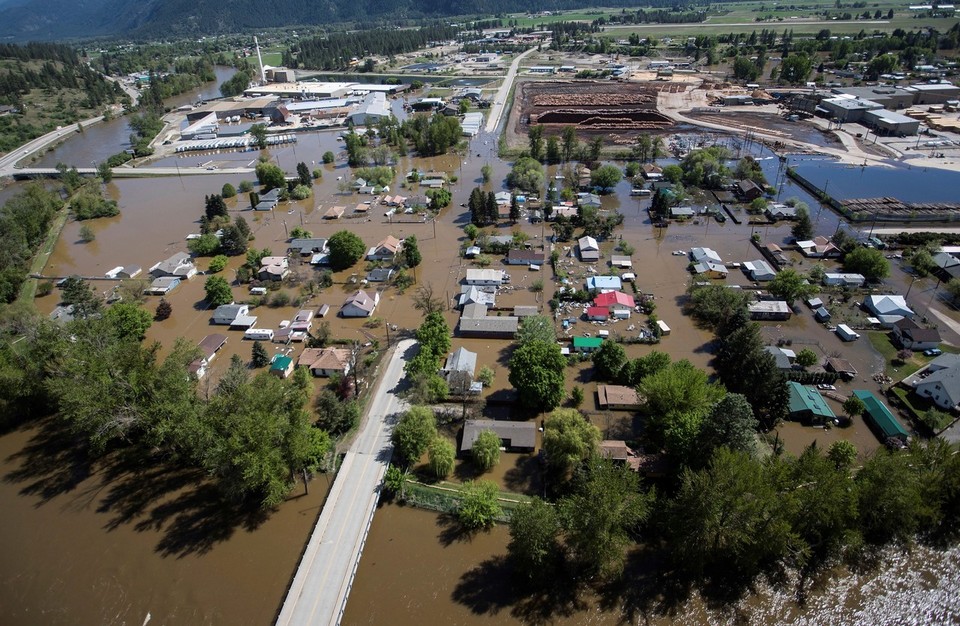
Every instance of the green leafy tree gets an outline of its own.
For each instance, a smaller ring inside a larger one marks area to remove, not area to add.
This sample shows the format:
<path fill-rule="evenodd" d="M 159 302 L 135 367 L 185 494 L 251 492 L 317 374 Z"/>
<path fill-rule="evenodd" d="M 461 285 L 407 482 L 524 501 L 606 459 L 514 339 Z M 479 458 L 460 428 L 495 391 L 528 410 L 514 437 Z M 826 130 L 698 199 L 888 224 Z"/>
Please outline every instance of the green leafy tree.
<path fill-rule="evenodd" d="M 780 66 L 780 81 L 792 84 L 797 84 L 805 82 L 813 69 L 813 61 L 805 52 L 790 55 L 782 60 Z"/>
<path fill-rule="evenodd" d="M 237 195 L 237 190 L 233 185 L 229 183 L 225 183 L 222 188 L 221 193 L 222 198 L 226 199 L 231 198 Z"/>
<path fill-rule="evenodd" d="M 256 368 L 262 368 L 269 364 L 270 360 L 270 357 L 262 341 L 257 340 L 253 342 L 252 351 L 251 365 Z"/>
<path fill-rule="evenodd" d="M 789 398 L 789 393 L 784 375 L 777 367 L 773 355 L 766 351 L 759 325 L 739 316 L 728 320 L 729 328 L 722 328 L 718 334 L 718 346 L 714 362 L 714 366 L 722 382 L 729 392 L 743 394 L 750 403 L 764 430 L 769 430 L 784 418 Z"/>
<path fill-rule="evenodd" d="M 621 369 L 627 361 L 626 352 L 621 344 L 611 341 L 604 341 L 599 349 L 593 354 L 594 372 L 594 376 L 596 380 L 608 382 L 612 382 L 616 380 Z"/>
<path fill-rule="evenodd" d="M 724 446 L 731 450 L 752 454 L 755 450 L 758 423 L 746 398 L 739 394 L 728 394 L 714 405 L 703 421 L 699 437 L 701 455 L 708 458 L 714 449 Z"/>
<path fill-rule="evenodd" d="M 786 268 L 777 273 L 773 280 L 768 284 L 768 289 L 772 295 L 784 299 L 790 306 L 798 299 L 802 299 L 810 296 L 820 291 L 817 286 L 809 284 L 804 276 L 792 268 Z"/>
<path fill-rule="evenodd" d="M 233 302 L 233 294 L 229 283 L 224 278 L 217 276 L 209 276 L 204 284 L 205 296 L 207 301 L 211 307 L 216 307 Z"/>
<path fill-rule="evenodd" d="M 567 125 L 562 129 L 562 155 L 564 161 L 570 161 L 573 157 L 577 149 L 578 143 L 575 126 Z"/>
<path fill-rule="evenodd" d="M 264 150 L 267 146 L 267 130 L 265 125 L 257 123 L 250 127 L 250 134 L 254 139 L 259 149 Z"/>
<path fill-rule="evenodd" d="M 82 242 L 87 243 L 93 242 L 96 238 L 95 231 L 88 225 L 84 224 L 81 228 L 79 232 L 79 238 Z"/>
<path fill-rule="evenodd" d="M 325 151 L 322 156 L 322 160 L 324 164 L 330 164 L 334 163 L 335 159 L 335 154 L 331 151 Z"/>
<path fill-rule="evenodd" d="M 934 261 L 933 256 L 929 250 L 925 248 L 919 248 L 909 257 L 909 264 L 913 269 L 915 275 L 922 278 L 928 276 L 938 268 L 937 263 Z"/>
<path fill-rule="evenodd" d="M 361 259 L 365 251 L 364 243 L 355 233 L 345 230 L 336 232 L 331 236 L 328 242 L 328 246 L 330 251 L 330 262 L 331 268 L 335 271 L 340 271 L 352 267 L 355 263 Z"/>
<path fill-rule="evenodd" d="M 737 290 L 730 289 L 723 285 L 711 285 L 700 286 L 694 284 L 688 292 L 689 300 L 687 307 L 691 314 L 700 322 L 709 328 L 715 328 L 719 326 L 737 312 L 746 312 L 749 299 L 749 295 Z"/>
<path fill-rule="evenodd" d="M 351 430 L 359 423 L 360 415 L 360 408 L 356 401 L 344 401 L 329 389 L 323 389 L 317 396 L 314 406 L 317 419 L 317 426 L 329 432 L 336 437 Z"/>
<path fill-rule="evenodd" d="M 516 338 L 516 342 L 521 345 L 535 341 L 550 343 L 556 341 L 556 333 L 554 324 L 550 318 L 540 315 L 533 315 L 522 318 L 520 322 Z"/>
<path fill-rule="evenodd" d="M 511 516 L 509 529 L 510 539 L 507 549 L 515 571 L 528 581 L 551 581 L 560 554 L 562 550 L 560 543 L 560 522 L 555 507 L 535 497 L 530 503 L 516 508 Z"/>
<path fill-rule="evenodd" d="M 852 419 L 863 414 L 866 409 L 866 405 L 862 399 L 855 395 L 851 394 L 843 403 L 842 408 L 845 415 Z"/>
<path fill-rule="evenodd" d="M 446 478 L 453 470 L 455 459 L 455 450 L 453 444 L 443 437 L 437 436 L 433 440 L 429 445 L 427 450 L 428 456 L 428 465 L 431 471 L 436 478 L 441 479 Z"/>
<path fill-rule="evenodd" d="M 500 451 L 501 441 L 497 434 L 492 431 L 481 431 L 475 440 L 471 449 L 471 455 L 475 464 L 484 472 L 488 471 L 497 465 L 500 459 Z"/>
<path fill-rule="evenodd" d="M 305 162 L 298 162 L 296 168 L 299 185 L 307 187 L 309 189 L 312 184 L 312 177 L 309 168 Z"/>
<path fill-rule="evenodd" d="M 208 266 L 208 270 L 213 273 L 217 273 L 223 270 L 227 265 L 229 260 L 227 256 L 223 255 L 218 255 L 212 258 Z"/>
<path fill-rule="evenodd" d="M 137 304 L 130 302 L 117 302 L 109 307 L 106 312 L 105 317 L 116 334 L 122 339 L 127 339 L 139 342 L 143 340 L 152 322 L 152 316 Z"/>
<path fill-rule="evenodd" d="M 521 157 L 516 161 L 507 177 L 507 183 L 510 187 L 533 193 L 537 193 L 544 187 L 545 179 L 543 167 L 538 160 L 530 157 Z"/>
<path fill-rule="evenodd" d="M 488 183 L 492 175 L 492 167 L 488 164 L 486 164 L 481 167 L 481 173 L 482 179 L 484 183 Z"/>
<path fill-rule="evenodd" d="M 551 413 L 544 426 L 543 447 L 549 465 L 558 475 L 567 476 L 581 463 L 597 453 L 601 435 L 599 430 L 583 417 L 580 412 L 574 409 L 557 409 Z"/>
<path fill-rule="evenodd" d="M 819 359 L 816 352 L 809 348 L 804 348 L 797 352 L 795 362 L 802 367 L 805 368 L 811 367 L 817 363 Z"/>
<path fill-rule="evenodd" d="M 560 404 L 564 397 L 564 369 L 566 362 L 557 344 L 540 341 L 531 341 L 517 346 L 510 360 L 508 380 L 517 392 L 520 404 L 526 408 L 544 410 L 551 410 Z"/>
<path fill-rule="evenodd" d="M 924 507 L 921 495 L 921 485 L 918 481 L 919 474 L 911 468 L 913 460 L 910 455 L 890 453 L 882 448 L 866 461 L 854 479 L 859 491 L 859 516 L 860 528 L 865 540 L 878 545 L 894 542 L 909 543 L 918 529 L 920 517 Z"/>
<path fill-rule="evenodd" d="M 465 482 L 461 488 L 460 501 L 457 510 L 458 521 L 467 529 L 478 529 L 492 526 L 498 518 L 502 516 L 503 512 L 498 500 L 499 491 L 495 482 L 482 480 Z"/>
<path fill-rule="evenodd" d="M 851 468 L 857 457 L 858 452 L 856 446 L 852 443 L 846 440 L 839 440 L 832 443 L 827 453 L 827 458 L 834 464 L 836 468 L 845 471 Z"/>
<path fill-rule="evenodd" d="M 617 380 L 618 384 L 636 387 L 642 379 L 669 366 L 671 362 L 670 356 L 666 353 L 654 350 L 648 354 L 629 361 L 623 364 L 618 373 Z"/>
<path fill-rule="evenodd" d="M 400 456 L 412 465 L 417 462 L 437 435 L 436 420 L 433 413 L 428 407 L 420 406 L 413 406 L 404 413 L 396 424 L 392 434 L 392 440 Z"/>
<path fill-rule="evenodd" d="M 70 276 L 61 284 L 61 302 L 65 305 L 72 305 L 74 318 L 87 318 L 97 316 L 102 309 L 103 300 L 86 281 L 77 276 Z"/>
<path fill-rule="evenodd" d="M 596 169 L 591 172 L 591 184 L 596 187 L 600 188 L 602 191 L 606 191 L 616 186 L 622 178 L 622 174 L 619 168 L 615 166 L 607 164 Z"/>
<path fill-rule="evenodd" d="M 530 125 L 528 133 L 530 158 L 540 161 L 543 159 L 544 152 L 543 133 L 543 126 L 538 124 L 539 125 Z"/>
<path fill-rule="evenodd" d="M 422 255 L 419 249 L 417 239 L 415 235 L 409 235 L 404 239 L 402 251 L 403 259 L 405 265 L 412 268 L 420 265 L 422 261 Z"/>
<path fill-rule="evenodd" d="M 799 241 L 805 241 L 813 238 L 813 225 L 808 210 L 803 207 L 797 208 L 797 216 L 796 221 L 791 230 L 792 235 Z"/>
<path fill-rule="evenodd" d="M 547 162 L 552 164 L 559 163 L 561 160 L 562 154 L 559 140 L 556 136 L 552 135 L 547 138 L 546 152 L 545 157 Z"/>
<path fill-rule="evenodd" d="M 286 181 L 285 174 L 281 168 L 277 165 L 268 161 L 259 161 L 254 169 L 259 183 L 267 190 L 286 187 Z"/>
<path fill-rule="evenodd" d="M 213 233 L 201 234 L 199 238 L 191 240 L 188 244 L 188 248 L 190 252 L 197 256 L 214 256 L 220 248 L 220 239 Z"/>
<path fill-rule="evenodd" d="M 294 188 L 290 195 L 295 200 L 303 200 L 309 198 L 312 194 L 312 190 L 310 186 L 301 184 L 294 187 Z"/>
<path fill-rule="evenodd" d="M 870 280 L 879 280 L 885 278 L 889 275 L 889 261 L 884 257 L 882 252 L 876 249 L 863 247 L 858 247 L 846 254 L 843 260 L 843 264 L 846 271 L 853 273 L 858 273 Z"/>

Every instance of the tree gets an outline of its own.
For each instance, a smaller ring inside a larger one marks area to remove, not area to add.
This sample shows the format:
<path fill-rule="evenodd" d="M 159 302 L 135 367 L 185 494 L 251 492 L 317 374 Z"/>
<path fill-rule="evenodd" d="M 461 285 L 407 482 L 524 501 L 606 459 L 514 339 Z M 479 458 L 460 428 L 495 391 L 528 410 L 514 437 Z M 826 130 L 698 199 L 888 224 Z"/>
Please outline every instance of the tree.
<path fill-rule="evenodd" d="M 947 291 L 951 296 L 954 301 L 960 300 L 960 278 L 952 278 L 946 283 L 945 287 Z"/>
<path fill-rule="evenodd" d="M 576 131 L 575 127 L 571 125 L 566 125 L 562 131 L 562 155 L 564 161 L 570 161 L 576 151 L 578 143 L 576 135 Z"/>
<path fill-rule="evenodd" d="M 426 406 L 413 406 L 401 416 L 392 433 L 392 440 L 400 456 L 409 464 L 417 463 L 431 442 L 437 436 L 436 422 L 433 412 Z"/>
<path fill-rule="evenodd" d="M 188 248 L 190 252 L 197 256 L 212 256 L 220 249 L 221 245 L 220 239 L 214 233 L 204 233 L 199 238 L 191 240 L 188 244 Z"/>
<path fill-rule="evenodd" d="M 259 161 L 255 167 L 255 171 L 258 181 L 267 191 L 276 188 L 286 188 L 286 183 L 285 172 L 277 165 L 268 161 Z"/>
<path fill-rule="evenodd" d="M 460 494 L 461 496 L 457 512 L 458 519 L 463 526 L 469 529 L 485 528 L 493 525 L 496 520 L 504 514 L 498 500 L 499 491 L 495 482 L 483 480 L 481 481 L 469 481 L 463 484 Z"/>
<path fill-rule="evenodd" d="M 596 187 L 600 188 L 604 192 L 616 186 L 622 178 L 622 174 L 619 168 L 615 166 L 607 164 L 596 169 L 591 172 L 591 184 Z"/>
<path fill-rule="evenodd" d="M 267 135 L 266 125 L 258 123 L 253 125 L 249 130 L 250 134 L 255 140 L 259 149 L 263 150 L 268 146 L 266 141 Z"/>
<path fill-rule="evenodd" d="M 455 459 L 455 450 L 453 444 L 441 436 L 436 436 L 428 447 L 428 466 L 436 478 L 441 479 L 446 478 L 453 470 Z"/>
<path fill-rule="evenodd" d="M 500 459 L 500 451 L 501 441 L 498 435 L 492 431 L 482 431 L 478 435 L 473 444 L 471 449 L 471 453 L 474 463 L 484 472 L 488 471 L 498 464 Z"/>
<path fill-rule="evenodd" d="M 103 304 L 102 298 L 90 287 L 86 281 L 77 276 L 70 276 L 61 284 L 61 302 L 65 305 L 72 305 L 74 318 L 83 318 L 94 317 L 101 311 Z"/>
<path fill-rule="evenodd" d="M 213 273 L 217 273 L 223 270 L 226 266 L 228 262 L 228 257 L 224 255 L 218 255 L 212 258 L 208 266 L 208 270 Z"/>
<path fill-rule="evenodd" d="M 623 364 L 618 373 L 617 380 L 618 384 L 635 387 L 639 384 L 642 379 L 669 366 L 671 362 L 670 354 L 654 350 L 648 354 L 629 361 Z"/>
<path fill-rule="evenodd" d="M 938 265 L 934 260 L 930 251 L 926 247 L 916 249 L 909 259 L 909 264 L 913 268 L 915 276 L 923 278 L 927 276 L 937 269 Z"/>
<path fill-rule="evenodd" d="M 533 193 L 537 193 L 544 187 L 545 181 L 543 167 L 538 160 L 528 157 L 521 157 L 516 161 L 507 177 L 507 183 L 510 187 Z"/>
<path fill-rule="evenodd" d="M 590 143 L 588 150 L 588 157 L 590 162 L 595 162 L 599 160 L 602 152 L 604 142 L 602 136 L 596 136 Z"/>
<path fill-rule="evenodd" d="M 312 179 L 309 168 L 305 162 L 298 162 L 296 168 L 299 185 L 306 186 L 308 189 L 312 184 Z"/>
<path fill-rule="evenodd" d="M 93 242 L 96 238 L 95 231 L 88 225 L 84 224 L 81 228 L 79 232 L 79 238 L 81 242 L 88 243 Z"/>
<path fill-rule="evenodd" d="M 162 321 L 170 317 L 172 313 L 172 307 L 169 302 L 164 298 L 161 299 L 156 308 L 154 319 L 157 321 Z"/>
<path fill-rule="evenodd" d="M 543 125 L 531 125 L 528 132 L 530 158 L 541 161 L 543 157 Z"/>
<path fill-rule="evenodd" d="M 269 364 L 270 360 L 269 355 L 261 340 L 254 340 L 252 348 L 252 352 L 251 365 L 256 368 L 262 368 Z"/>
<path fill-rule="evenodd" d="M 422 256 L 419 250 L 416 235 L 409 235 L 404 240 L 402 250 L 403 260 L 405 265 L 412 268 L 420 265 L 422 261 Z"/>
<path fill-rule="evenodd" d="M 323 389 L 317 396 L 314 406 L 317 417 L 317 426 L 329 432 L 334 436 L 338 436 L 349 431 L 358 424 L 360 416 L 360 408 L 356 401 L 344 401 L 334 392 L 328 389 Z"/>
<path fill-rule="evenodd" d="M 520 220 L 521 214 L 519 203 L 516 194 L 511 194 L 511 199 L 510 203 L 509 216 L 511 223 L 516 224 Z"/>
<path fill-rule="evenodd" d="M 234 223 L 228 225 L 223 228 L 223 232 L 220 238 L 220 248 L 221 252 L 229 256 L 238 256 L 246 253 L 250 236 L 249 227 L 243 217 L 237 217 Z"/>
<path fill-rule="evenodd" d="M 216 307 L 233 302 L 233 297 L 232 290 L 229 283 L 223 278 L 218 276 L 211 276 L 206 279 L 204 287 L 206 298 L 210 306 Z"/>
<path fill-rule="evenodd" d="M 714 449 L 724 446 L 731 450 L 752 454 L 756 446 L 756 436 L 758 424 L 751 407 L 744 396 L 740 394 L 728 394 L 714 405 L 703 421 L 699 437 L 701 447 L 700 452 L 707 459 Z"/>
<path fill-rule="evenodd" d="M 325 151 L 322 156 L 322 160 L 324 164 L 332 164 L 335 159 L 335 154 L 331 151 Z"/>
<path fill-rule="evenodd" d="M 744 394 L 765 431 L 771 429 L 785 416 L 789 393 L 784 374 L 777 367 L 773 355 L 766 351 L 759 325 L 740 316 L 729 319 L 728 324 L 718 332 L 719 345 L 716 351 L 714 366 L 728 392 Z"/>
<path fill-rule="evenodd" d="M 598 350 L 593 354 L 594 372 L 594 378 L 599 381 L 612 382 L 616 380 L 621 369 L 627 361 L 626 352 L 621 344 L 611 341 L 604 341 Z"/>
<path fill-rule="evenodd" d="M 221 195 L 223 199 L 231 198 L 237 195 L 237 190 L 231 183 L 226 183 L 222 186 Z"/>
<path fill-rule="evenodd" d="M 768 289 L 771 294 L 784 300 L 788 305 L 792 305 L 797 299 L 806 297 L 816 293 L 820 290 L 817 286 L 809 284 L 804 276 L 791 268 L 786 268 L 777 273 L 773 280 L 768 283 Z"/>
<path fill-rule="evenodd" d="M 300 185 L 295 186 L 290 195 L 294 200 L 303 200 L 308 198 L 312 195 L 312 190 L 310 186 L 300 184 Z"/>
<path fill-rule="evenodd" d="M 543 449 L 549 466 L 561 476 L 569 475 L 578 465 L 589 458 L 597 452 L 601 436 L 599 429 L 586 420 L 580 412 L 574 409 L 556 409 L 546 420 L 543 437 Z"/>
<path fill-rule="evenodd" d="M 119 338 L 132 340 L 138 342 L 143 340 L 152 322 L 151 315 L 134 302 L 116 302 L 106 312 L 105 317 Z"/>
<path fill-rule="evenodd" d="M 604 578 L 617 576 L 622 572 L 627 547 L 631 544 L 631 537 L 650 514 L 652 498 L 648 493 L 641 492 L 638 475 L 625 466 L 615 466 L 608 460 L 594 458 L 577 482 L 575 493 L 561 500 L 558 507 L 561 525 L 565 532 L 566 542 L 576 562 L 589 574 L 598 574 Z"/>
<path fill-rule="evenodd" d="M 832 443 L 827 453 L 827 458 L 834 463 L 837 469 L 848 470 L 856 459 L 858 452 L 856 446 L 852 443 L 846 440 L 839 440 Z"/>
<path fill-rule="evenodd" d="M 551 343 L 556 341 L 556 332 L 554 324 L 548 317 L 540 315 L 532 315 L 521 319 L 516 337 L 516 344 L 521 345 L 535 341 L 547 343 Z"/>
<path fill-rule="evenodd" d="M 105 161 L 98 164 L 96 169 L 98 177 L 102 180 L 104 184 L 108 184 L 112 181 L 113 175 L 112 168 L 108 162 Z"/>
<path fill-rule="evenodd" d="M 799 241 L 805 241 L 811 239 L 813 235 L 813 225 L 808 210 L 802 206 L 797 209 L 797 216 L 796 221 L 791 230 L 792 235 Z"/>
<path fill-rule="evenodd" d="M 538 498 L 533 498 L 528 504 L 518 506 L 511 515 L 509 528 L 510 540 L 507 549 L 515 571 L 519 573 L 526 579 L 532 581 L 552 581 L 555 570 L 554 566 L 561 551 L 559 539 L 561 527 L 555 507 Z"/>
<path fill-rule="evenodd" d="M 438 313 L 442 312 L 444 308 L 444 304 L 440 297 L 435 295 L 432 283 L 419 285 L 413 297 L 414 308 L 427 316 L 433 313 Z"/>
<path fill-rule="evenodd" d="M 819 359 L 815 351 L 809 348 L 804 348 L 797 352 L 795 362 L 803 368 L 811 367 L 817 363 Z"/>
<path fill-rule="evenodd" d="M 561 159 L 561 151 L 559 139 L 556 136 L 552 135 L 547 138 L 546 155 L 546 161 L 549 163 L 559 163 Z"/>
<path fill-rule="evenodd" d="M 868 542 L 880 545 L 892 542 L 909 543 L 919 527 L 920 514 L 924 507 L 921 497 L 921 486 L 918 482 L 919 473 L 910 468 L 913 463 L 912 455 L 891 453 L 881 448 L 865 462 L 855 477 L 855 483 L 859 490 L 859 517 L 861 532 Z"/>
<path fill-rule="evenodd" d="M 855 273 L 859 273 L 869 280 L 879 280 L 885 278 L 889 275 L 889 262 L 883 255 L 882 251 L 872 248 L 862 247 L 858 247 L 846 254 L 843 260 L 844 267 L 848 272 Z"/>
<path fill-rule="evenodd" d="M 844 402 L 842 406 L 845 415 L 852 419 L 863 414 L 866 409 L 866 405 L 862 399 L 855 395 L 851 394 Z"/>
<path fill-rule="evenodd" d="M 688 293 L 690 297 L 688 307 L 692 315 L 700 322 L 710 328 L 717 328 L 733 315 L 738 312 L 746 312 L 749 296 L 738 290 L 730 289 L 723 285 L 706 285 L 702 286 L 694 285 Z"/>
<path fill-rule="evenodd" d="M 738 55 L 734 60 L 733 65 L 733 76 L 739 80 L 754 81 L 760 76 L 760 70 L 756 64 L 746 57 Z"/>
<path fill-rule="evenodd" d="M 527 408 L 548 411 L 558 406 L 564 399 L 564 369 L 566 362 L 557 344 L 540 341 L 532 341 L 519 345 L 514 351 L 509 363 L 509 381 L 518 394 L 520 404 Z"/>
<path fill-rule="evenodd" d="M 813 68 L 813 63 L 810 57 L 805 53 L 802 52 L 797 54 L 793 54 L 788 57 L 783 58 L 780 65 L 780 81 L 795 84 L 805 82 Z"/>
<path fill-rule="evenodd" d="M 481 173 L 482 179 L 484 183 L 488 183 L 492 175 L 492 167 L 488 164 L 484 164 L 481 168 Z"/>
<path fill-rule="evenodd" d="M 362 239 L 351 231 L 344 230 L 336 232 L 331 236 L 328 242 L 330 263 L 331 267 L 334 271 L 340 271 L 348 268 L 352 266 L 361 259 L 365 251 L 365 247 Z"/>

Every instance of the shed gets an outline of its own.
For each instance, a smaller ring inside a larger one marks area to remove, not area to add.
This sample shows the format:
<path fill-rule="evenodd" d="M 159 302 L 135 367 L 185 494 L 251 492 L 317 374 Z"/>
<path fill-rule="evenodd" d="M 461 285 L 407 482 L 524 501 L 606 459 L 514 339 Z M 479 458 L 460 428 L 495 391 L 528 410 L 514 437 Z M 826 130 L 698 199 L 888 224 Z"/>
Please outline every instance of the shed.
<path fill-rule="evenodd" d="M 641 398 L 635 388 L 628 386 L 600 384 L 598 387 L 598 404 L 601 409 L 624 410 L 639 410 L 642 405 Z"/>
<path fill-rule="evenodd" d="M 866 409 L 863 417 L 881 440 L 895 439 L 905 443 L 910 436 L 891 412 L 887 406 L 877 398 L 872 392 L 864 390 L 854 390 L 853 394 L 864 402 Z"/>
<path fill-rule="evenodd" d="M 860 338 L 860 335 L 847 325 L 845 324 L 839 324 L 836 329 L 836 333 L 842 340 L 847 342 L 856 340 Z"/>
<path fill-rule="evenodd" d="M 288 356 L 277 355 L 273 360 L 269 369 L 270 373 L 282 378 L 287 378 L 293 371 L 294 367 L 294 363 L 292 358 Z"/>
<path fill-rule="evenodd" d="M 599 260 L 600 256 L 599 244 L 595 238 L 588 236 L 584 236 L 578 240 L 578 249 L 581 260 L 585 262 L 590 262 Z"/>

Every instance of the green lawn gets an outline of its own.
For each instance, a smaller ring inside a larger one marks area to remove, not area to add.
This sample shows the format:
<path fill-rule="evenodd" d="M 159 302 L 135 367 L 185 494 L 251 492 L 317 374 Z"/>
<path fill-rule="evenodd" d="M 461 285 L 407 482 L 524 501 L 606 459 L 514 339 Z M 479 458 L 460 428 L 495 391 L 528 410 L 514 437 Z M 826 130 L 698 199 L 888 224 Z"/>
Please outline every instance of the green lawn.
<path fill-rule="evenodd" d="M 282 65 L 282 59 L 283 51 L 275 51 L 263 52 L 262 50 L 261 54 L 264 65 L 274 66 L 274 67 Z"/>

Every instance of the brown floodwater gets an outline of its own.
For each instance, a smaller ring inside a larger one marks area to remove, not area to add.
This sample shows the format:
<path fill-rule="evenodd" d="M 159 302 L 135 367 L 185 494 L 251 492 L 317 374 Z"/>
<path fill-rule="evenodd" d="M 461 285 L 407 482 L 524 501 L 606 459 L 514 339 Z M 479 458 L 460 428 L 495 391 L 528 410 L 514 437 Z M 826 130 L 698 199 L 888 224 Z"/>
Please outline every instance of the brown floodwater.
<path fill-rule="evenodd" d="M 287 503 L 253 531 L 236 525 L 213 532 L 210 546 L 168 549 L 173 536 L 193 521 L 163 505 L 196 487 L 181 485 L 122 519 L 110 496 L 119 489 L 102 470 L 51 497 L 29 487 L 37 478 L 17 479 L 39 430 L 25 429 L 0 438 L 4 477 L 0 495 L 4 508 L 2 581 L 0 607 L 5 623 L 88 623 L 141 623 L 147 612 L 162 623 L 266 623 L 272 619 L 315 518 L 322 491 Z M 460 536 L 436 514 L 386 505 L 376 514 L 344 623 L 477 623 L 485 621 L 536 621 L 535 608 L 510 595 L 509 580 L 496 558 L 504 553 L 508 535 L 502 527 L 470 537 Z M 496 141 L 484 134 L 472 141 L 469 153 L 428 159 L 402 158 L 396 168 L 401 175 L 414 167 L 457 174 L 453 204 L 434 223 L 389 221 L 378 210 L 359 218 L 350 217 L 353 206 L 369 198 L 338 192 L 337 177 L 350 175 L 342 161 L 326 167 L 309 200 L 281 204 L 273 213 L 254 214 L 243 195 L 227 202 L 234 215 L 244 215 L 256 237 L 253 246 L 284 254 L 289 230 L 300 224 L 321 238 L 345 228 L 356 232 L 369 248 L 388 235 L 418 237 L 424 260 L 415 277 L 447 302 L 455 296 L 468 266 L 456 255 L 469 215 L 459 206 L 481 180 L 479 167 L 488 162 L 495 172 L 486 190 L 499 190 L 510 165 L 495 159 Z M 101 276 L 114 266 L 137 264 L 145 269 L 186 247 L 186 234 L 198 232 L 204 196 L 245 178 L 211 175 L 113 181 L 105 191 L 120 204 L 120 216 L 88 222 L 97 234 L 94 243 L 79 242 L 79 223 L 68 223 L 44 271 L 48 275 Z M 651 225 L 643 204 L 621 192 L 604 198 L 604 208 L 621 210 L 628 217 L 620 233 L 636 250 L 633 256 L 640 291 L 654 294 L 658 314 L 673 330 L 658 346 L 627 345 L 630 358 L 658 349 L 708 368 L 713 336 L 682 313 L 683 296 L 690 281 L 686 258 L 670 254 L 702 244 L 715 248 L 727 262 L 760 259 L 749 238 L 753 229 L 778 244 L 789 237 L 789 226 L 761 227 L 704 221 L 658 229 Z M 867 615 L 871 623 L 896 622 L 894 605 L 878 605 L 880 594 L 856 593 L 853 581 L 876 587 L 903 578 L 904 594 L 920 613 L 957 619 L 955 605 L 929 590 L 956 586 L 958 577 L 950 556 L 918 550 L 872 579 L 847 579 L 829 586 L 802 612 L 782 592 L 762 594 L 744 605 L 757 623 L 776 623 L 782 614 L 799 623 L 856 623 L 855 615 Z M 763 325 L 768 340 L 791 340 L 795 349 L 806 344 L 823 356 L 841 352 L 861 370 L 857 381 L 839 389 L 876 389 L 869 376 L 881 366 L 867 340 L 843 345 L 802 307 L 790 322 Z M 179 336 L 193 342 L 225 328 L 211 325 L 200 275 L 171 293 L 172 317 L 151 327 L 147 337 L 168 346 Z M 410 331 L 423 321 L 410 296 L 390 286 L 383 291 L 374 324 L 328 316 L 334 338 L 386 341 L 386 323 Z M 464 346 L 478 353 L 478 366 L 490 365 L 497 373 L 484 410 L 487 416 L 518 419 L 506 373 L 511 348 L 507 341 L 453 338 L 453 347 Z M 879 447 L 875 436 L 858 420 L 850 428 L 825 430 L 786 424 L 778 430 L 788 451 L 797 453 L 814 440 L 824 446 L 838 438 L 850 439 L 864 455 Z M 567 368 L 567 386 L 581 385 L 587 393 L 584 408 L 608 437 L 631 438 L 641 427 L 628 412 L 599 411 L 588 365 Z M 498 297 L 499 306 L 538 305 L 549 314 L 546 304 L 556 289 L 547 268 L 538 273 L 512 267 L 513 288 Z M 265 153 L 290 172 L 300 160 L 313 167 L 325 150 L 343 150 L 334 133 L 304 133 L 297 144 Z M 535 494 L 543 488 L 527 455 L 507 455 L 490 477 L 511 490 Z M 363 263 L 335 276 L 335 284 L 303 305 L 315 308 L 328 303 L 334 313 L 365 272 Z M 228 331 L 229 340 L 201 387 L 214 382 L 234 354 L 250 359 L 251 346 L 238 331 Z M 251 163 L 258 155 L 254 152 L 170 157 L 185 169 L 211 160 L 222 166 Z M 585 608 L 552 620 L 561 623 L 620 623 L 620 609 Z M 258 327 L 275 328 L 295 313 L 295 307 L 257 307 Z M 675 619 L 684 623 L 724 623 L 694 599 Z M 566 256 L 573 244 L 557 244 L 572 282 L 579 283 L 590 274 L 590 268 Z M 550 228 L 524 223 L 490 230 L 503 235 L 520 228 L 541 246 Z M 832 234 L 837 222 L 828 211 L 816 219 L 818 233 Z M 337 205 L 347 206 L 346 216 L 336 222 L 321 219 L 326 208 Z M 606 325 L 614 333 L 645 322 L 643 316 Z M 57 293 L 37 300 L 37 307 L 46 314 L 56 305 Z M 572 332 L 594 334 L 601 328 L 581 321 Z M 222 274 L 231 280 L 243 258 L 234 258 Z M 747 286 L 747 279 L 734 269 L 727 282 Z M 249 299 L 246 288 L 233 287 L 236 301 Z M 310 266 L 293 267 L 305 279 L 314 275 Z M 542 295 L 529 289 L 537 278 L 545 281 Z M 110 290 L 117 283 L 96 280 L 97 290 Z M 444 313 L 452 329 L 457 323 L 457 311 Z M 405 195 L 418 190 L 401 188 L 399 176 L 393 191 Z M 160 298 L 147 296 L 145 306 L 152 311 Z M 948 612 L 926 613 L 935 601 Z M 470 478 L 469 469 L 460 468 L 457 478 Z M 917 572 L 914 578 L 901 573 L 909 566 Z"/>

